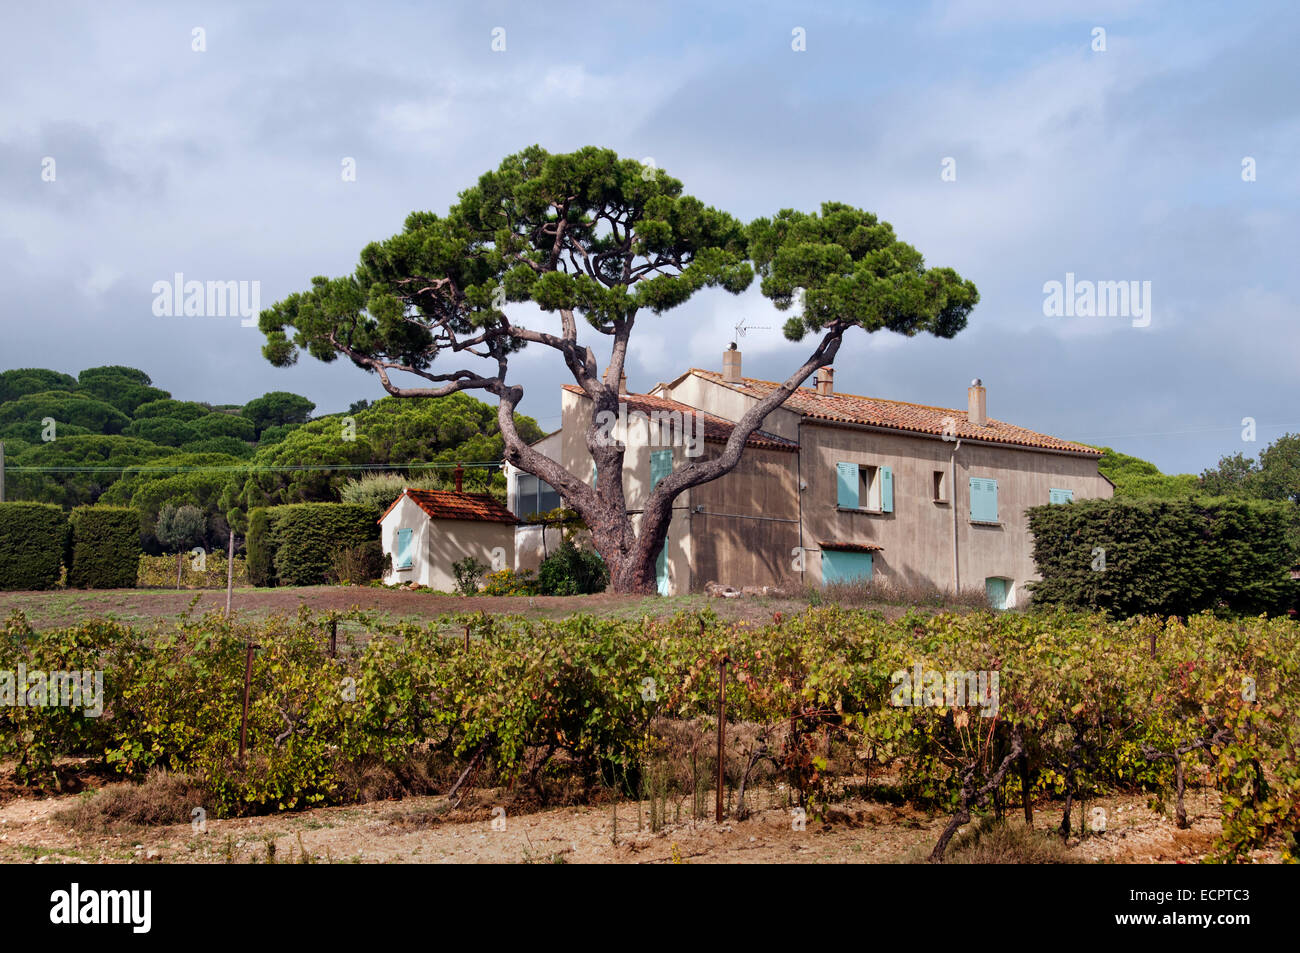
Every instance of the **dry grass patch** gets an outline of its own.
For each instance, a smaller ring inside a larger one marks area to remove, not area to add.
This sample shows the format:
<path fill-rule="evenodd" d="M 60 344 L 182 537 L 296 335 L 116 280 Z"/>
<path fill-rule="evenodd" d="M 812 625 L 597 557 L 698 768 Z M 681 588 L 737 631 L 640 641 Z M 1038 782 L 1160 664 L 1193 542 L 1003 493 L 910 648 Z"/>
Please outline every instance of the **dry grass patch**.
<path fill-rule="evenodd" d="M 204 807 L 205 799 L 202 789 L 188 777 L 155 770 L 141 783 L 115 783 L 93 792 L 84 793 L 72 806 L 56 812 L 55 819 L 74 831 L 101 831 L 124 825 L 137 826 L 157 826 L 190 823 L 194 808 Z"/>
<path fill-rule="evenodd" d="M 985 816 L 967 827 L 954 837 L 946 849 L 942 862 L 946 864 L 1067 864 L 1080 862 L 1068 849 L 1057 834 L 1028 827 L 1018 820 L 998 820 Z M 904 863 L 928 863 L 929 850 L 925 848 L 916 848 L 903 859 Z"/>

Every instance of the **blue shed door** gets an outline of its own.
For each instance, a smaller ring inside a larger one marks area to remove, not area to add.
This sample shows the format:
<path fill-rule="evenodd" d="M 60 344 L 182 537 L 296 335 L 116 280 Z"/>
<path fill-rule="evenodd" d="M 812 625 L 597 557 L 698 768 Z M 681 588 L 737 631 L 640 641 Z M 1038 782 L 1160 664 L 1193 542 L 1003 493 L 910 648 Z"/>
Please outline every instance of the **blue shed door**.
<path fill-rule="evenodd" d="M 823 585 L 838 583 L 860 581 L 868 581 L 872 578 L 873 562 L 873 553 L 832 550 L 822 550 L 822 569 Z"/>
<path fill-rule="evenodd" d="M 998 611 L 1007 609 L 1008 580 L 1000 577 L 988 577 L 986 581 L 986 592 L 990 606 Z"/>

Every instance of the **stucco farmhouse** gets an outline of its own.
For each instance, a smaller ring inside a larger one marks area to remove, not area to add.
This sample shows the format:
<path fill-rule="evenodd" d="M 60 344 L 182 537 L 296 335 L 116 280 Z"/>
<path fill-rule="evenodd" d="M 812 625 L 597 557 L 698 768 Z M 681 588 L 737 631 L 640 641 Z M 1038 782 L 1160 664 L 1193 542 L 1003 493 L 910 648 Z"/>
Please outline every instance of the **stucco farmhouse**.
<path fill-rule="evenodd" d="M 986 389 L 978 379 L 968 389 L 966 408 L 952 409 L 836 393 L 833 369 L 824 368 L 811 387 L 800 388 L 752 434 L 738 467 L 720 479 L 679 495 L 656 573 L 661 594 L 701 591 L 707 584 L 793 588 L 872 578 L 949 590 L 982 589 L 996 607 L 1012 607 L 1026 598 L 1025 584 L 1036 577 L 1025 511 L 1030 506 L 1112 495 L 1113 486 L 1098 470 L 1100 451 L 988 417 Z M 483 496 L 462 507 L 408 490 L 382 520 L 385 549 L 394 555 L 390 584 L 410 580 L 449 589 L 451 563 L 467 554 L 497 568 L 534 569 L 559 542 L 558 531 L 522 522 L 561 503 L 558 495 L 541 480 L 507 465 L 509 494 L 506 508 Z M 724 351 L 722 372 L 692 369 L 644 394 L 624 393 L 617 419 L 596 423 L 626 445 L 623 476 L 627 505 L 634 518 L 653 486 L 679 465 L 720 452 L 734 422 L 777 384 L 742 376 L 740 350 Z M 591 417 L 591 401 L 573 385 L 562 388 L 562 427 L 535 446 L 574 474 L 595 473 L 585 440 Z"/>

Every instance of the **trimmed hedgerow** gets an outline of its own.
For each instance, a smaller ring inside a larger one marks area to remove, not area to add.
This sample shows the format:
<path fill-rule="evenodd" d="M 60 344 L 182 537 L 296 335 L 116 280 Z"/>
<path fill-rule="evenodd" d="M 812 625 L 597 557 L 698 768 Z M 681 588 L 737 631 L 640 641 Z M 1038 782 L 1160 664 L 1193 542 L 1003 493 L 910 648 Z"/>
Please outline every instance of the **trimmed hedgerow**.
<path fill-rule="evenodd" d="M 256 507 L 249 512 L 246 545 L 248 584 L 257 587 L 270 587 L 276 585 L 274 560 L 275 546 L 271 533 L 271 524 L 268 507 Z"/>
<path fill-rule="evenodd" d="M 274 573 L 277 584 L 295 586 L 318 585 L 334 581 L 335 557 L 341 551 L 378 539 L 380 534 L 372 507 L 358 504 L 305 503 L 271 507 L 268 512 L 269 531 L 266 535 L 273 550 Z"/>
<path fill-rule="evenodd" d="M 82 506 L 73 509 L 69 517 L 71 528 L 71 555 L 68 565 L 68 586 L 76 588 L 102 589 L 135 587 L 141 550 L 139 513 L 131 507 Z"/>
<path fill-rule="evenodd" d="M 40 590 L 54 587 L 59 581 L 68 528 L 67 518 L 60 507 L 48 504 L 25 502 L 0 503 L 0 590 Z"/>
<path fill-rule="evenodd" d="M 1148 613 L 1185 616 L 1208 608 L 1251 614 L 1283 611 L 1294 602 L 1296 586 L 1289 573 L 1296 557 L 1287 535 L 1288 518 L 1283 505 L 1269 502 L 1226 499 L 1163 500 L 1110 499 L 1037 507 L 1028 510 L 1030 531 L 1034 534 L 1034 557 L 1043 581 L 1031 584 L 1035 602 L 1087 609 L 1103 609 L 1120 616 Z"/>

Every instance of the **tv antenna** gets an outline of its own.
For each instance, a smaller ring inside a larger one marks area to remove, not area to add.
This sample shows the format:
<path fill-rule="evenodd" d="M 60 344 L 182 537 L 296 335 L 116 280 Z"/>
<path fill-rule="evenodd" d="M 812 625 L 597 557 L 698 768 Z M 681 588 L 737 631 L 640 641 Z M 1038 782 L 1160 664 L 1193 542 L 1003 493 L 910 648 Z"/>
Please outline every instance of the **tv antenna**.
<path fill-rule="evenodd" d="M 771 330 L 771 326 L 752 326 L 746 325 L 746 319 L 742 318 L 734 327 L 735 334 L 735 338 L 732 343 L 731 349 L 736 349 L 738 340 L 744 337 L 745 333 L 752 330 Z"/>

